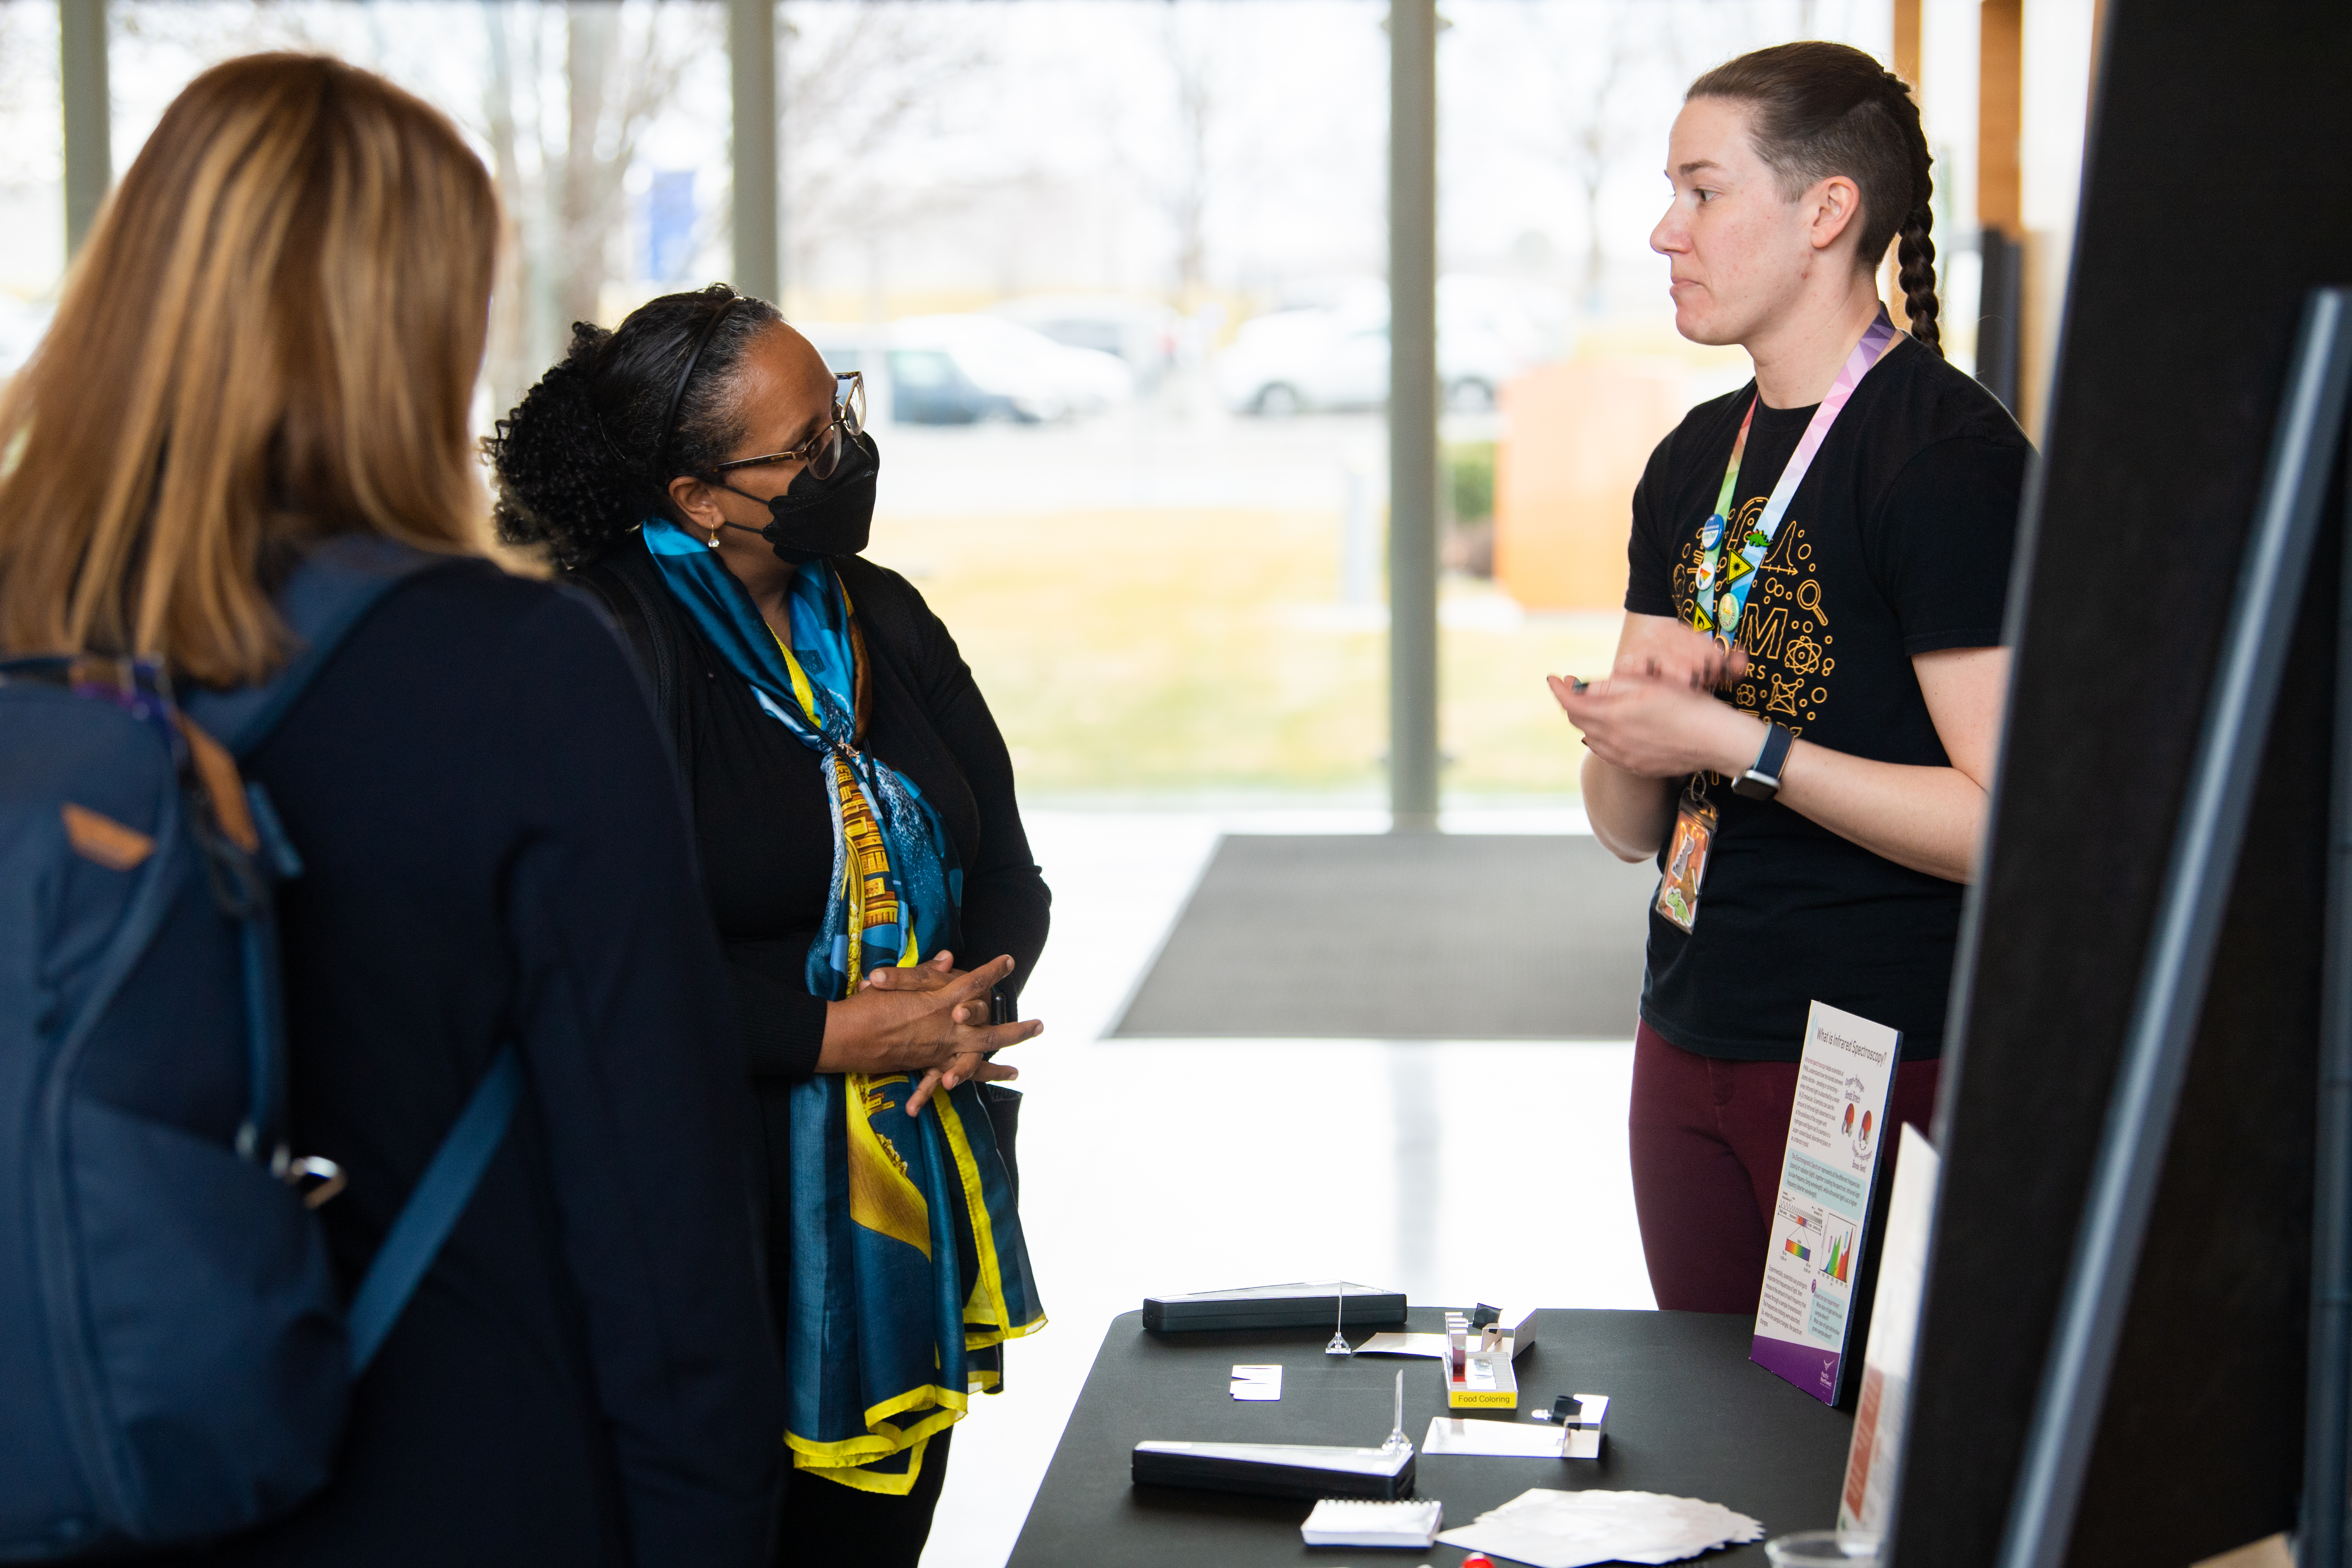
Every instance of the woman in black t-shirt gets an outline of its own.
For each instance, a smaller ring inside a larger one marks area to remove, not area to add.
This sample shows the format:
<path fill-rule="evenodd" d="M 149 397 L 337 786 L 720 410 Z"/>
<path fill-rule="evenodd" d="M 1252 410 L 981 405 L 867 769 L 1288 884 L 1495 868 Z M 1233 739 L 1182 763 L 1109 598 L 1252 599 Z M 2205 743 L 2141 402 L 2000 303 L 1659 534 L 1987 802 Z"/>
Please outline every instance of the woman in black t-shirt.
<path fill-rule="evenodd" d="M 1710 824 L 1695 897 L 1664 896 L 1653 909 L 1630 1118 L 1635 1193 L 1653 1287 L 1662 1308 L 1735 1312 L 1756 1310 L 1808 1005 L 1817 999 L 1903 1031 L 1888 1118 L 1925 1125 L 1931 1110 L 1963 885 L 1974 871 L 2009 670 L 2000 628 L 2028 443 L 2000 403 L 1942 359 L 1937 340 L 1927 153 L 1908 89 L 1865 53 L 1809 41 L 1733 59 L 1694 83 L 1669 141 L 1673 204 L 1651 240 L 1670 260 L 1678 331 L 1695 342 L 1744 346 L 1757 368 L 1751 386 L 1696 408 L 1654 451 L 1634 497 L 1626 623 L 1611 678 L 1586 689 L 1555 678 L 1554 694 L 1590 747 L 1581 783 L 1594 833 L 1622 858 L 1666 858 L 1682 816 Z M 1875 294 L 1875 264 L 1896 236 L 1910 335 L 1895 332 Z"/>

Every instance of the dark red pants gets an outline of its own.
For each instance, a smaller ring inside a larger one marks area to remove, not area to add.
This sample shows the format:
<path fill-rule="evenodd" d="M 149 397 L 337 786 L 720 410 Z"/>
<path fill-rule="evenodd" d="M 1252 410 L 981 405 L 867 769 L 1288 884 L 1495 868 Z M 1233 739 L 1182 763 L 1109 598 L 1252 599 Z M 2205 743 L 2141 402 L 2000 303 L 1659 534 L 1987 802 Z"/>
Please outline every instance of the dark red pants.
<path fill-rule="evenodd" d="M 1658 1307 L 1668 1310 L 1752 1314 L 1758 1305 L 1798 1070 L 1795 1062 L 1750 1062 L 1703 1057 L 1680 1049 L 1643 1023 L 1638 1026 L 1629 1122 L 1633 1191 L 1647 1267 Z M 1929 1128 L 1941 1063 L 1927 1059 L 1901 1064 L 1892 1091 L 1889 1121 Z M 1890 1171 L 1899 1137 L 1885 1144 Z"/>

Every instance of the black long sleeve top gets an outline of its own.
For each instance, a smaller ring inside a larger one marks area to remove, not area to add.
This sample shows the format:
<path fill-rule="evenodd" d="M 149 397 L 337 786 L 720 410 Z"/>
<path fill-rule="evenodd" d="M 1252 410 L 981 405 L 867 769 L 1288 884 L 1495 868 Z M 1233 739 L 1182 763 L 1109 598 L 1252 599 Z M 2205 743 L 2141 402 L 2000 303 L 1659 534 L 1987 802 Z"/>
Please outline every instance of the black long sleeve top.
<path fill-rule="evenodd" d="M 831 816 L 817 756 L 759 708 L 746 681 L 728 668 L 669 595 L 644 546 L 633 536 L 572 578 L 608 606 L 657 697 L 693 807 L 707 899 L 725 944 L 744 1035 L 766 1178 L 762 1193 L 772 1299 L 781 1328 L 789 1274 L 789 1090 L 815 1072 L 828 1005 L 807 990 L 804 963 L 824 915 L 834 868 Z M 943 818 L 963 871 L 961 915 L 953 950 L 960 968 L 1011 953 L 1017 966 L 1004 988 L 1015 997 L 1047 938 L 1050 896 L 1022 827 L 1009 753 L 984 700 L 946 627 L 905 577 L 859 558 L 834 562 L 861 625 L 871 684 L 866 749 L 909 778 Z"/>
<path fill-rule="evenodd" d="M 781 1468 L 782 1386 L 761 1302 L 740 1163 L 742 1057 L 730 985 L 694 880 L 684 813 L 660 736 L 624 654 L 587 605 L 476 562 L 433 568 L 397 590 L 356 629 L 252 762 L 307 867 L 282 897 L 294 1121 L 299 1150 L 339 1161 L 351 1185 L 320 1211 L 338 1268 L 352 1286 L 501 1041 L 519 1040 L 528 1074 L 524 1103 L 462 1218 L 356 1392 L 348 1434 L 331 1486 L 288 1519 L 194 1556 L 222 1564 L 656 1568 L 765 1563 Z"/>

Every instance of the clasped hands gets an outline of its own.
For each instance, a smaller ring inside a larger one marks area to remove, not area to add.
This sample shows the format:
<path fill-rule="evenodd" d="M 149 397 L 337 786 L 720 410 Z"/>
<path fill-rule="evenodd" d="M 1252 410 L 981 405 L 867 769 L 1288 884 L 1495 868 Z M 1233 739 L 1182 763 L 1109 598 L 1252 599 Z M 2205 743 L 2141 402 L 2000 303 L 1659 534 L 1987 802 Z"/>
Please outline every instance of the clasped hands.
<path fill-rule="evenodd" d="M 1625 773 L 1648 778 L 1674 778 L 1706 770 L 1731 776 L 1744 771 L 1761 745 L 1764 722 L 1711 695 L 1748 671 L 1746 652 L 1686 626 L 1675 626 L 1643 638 L 1639 647 L 1622 652 L 1608 679 L 1581 689 L 1568 678 L 1547 677 L 1554 698 L 1595 756 Z"/>
<path fill-rule="evenodd" d="M 951 1089 L 967 1080 L 999 1081 L 1018 1078 L 1018 1068 L 989 1060 L 988 1054 L 1037 1037 L 1045 1026 L 1034 1020 L 990 1025 L 992 989 L 1015 968 L 1013 958 L 1003 955 L 971 973 L 954 969 L 952 952 L 943 950 L 919 966 L 876 968 L 853 997 L 830 1004 L 825 1038 L 817 1067 L 820 1072 L 919 1072 L 920 1079 L 904 1108 L 909 1116 L 918 1115 L 939 1088 Z"/>

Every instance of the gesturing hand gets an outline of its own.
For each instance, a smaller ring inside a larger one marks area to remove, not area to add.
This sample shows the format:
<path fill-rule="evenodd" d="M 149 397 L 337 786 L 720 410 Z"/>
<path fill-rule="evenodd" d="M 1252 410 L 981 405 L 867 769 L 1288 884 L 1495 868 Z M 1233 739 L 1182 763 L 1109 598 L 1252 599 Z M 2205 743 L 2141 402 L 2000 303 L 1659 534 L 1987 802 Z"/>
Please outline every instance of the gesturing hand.
<path fill-rule="evenodd" d="M 1640 648 L 1622 650 L 1612 671 L 1612 678 L 1640 677 L 1705 691 L 1718 689 L 1746 672 L 1749 664 L 1746 651 L 1736 645 L 1727 648 L 1713 637 L 1685 626 L 1676 625 L 1660 629 L 1643 639 Z"/>
<path fill-rule="evenodd" d="M 933 992 L 966 977 L 967 972 L 953 968 L 953 952 L 943 949 L 917 966 L 877 968 L 867 975 L 865 984 L 868 988 L 910 992 Z M 988 1024 L 992 1011 L 989 996 L 985 995 L 956 1005 L 953 1010 L 956 1022 L 970 1025 Z"/>
<path fill-rule="evenodd" d="M 999 1064 L 978 1053 L 963 1053 L 956 1056 L 947 1068 L 936 1068 L 927 1071 L 906 1103 L 907 1115 L 916 1116 L 940 1088 L 950 1089 L 965 1081 L 1005 1081 L 1018 1079 L 1020 1069 L 1006 1064 Z"/>
<path fill-rule="evenodd" d="M 969 973 L 952 969 L 952 953 L 941 952 L 921 966 L 877 970 L 852 998 L 829 1004 L 824 1039 L 817 1065 L 818 1071 L 866 1073 L 911 1072 L 922 1078 L 906 1110 L 917 1115 L 942 1083 L 950 1088 L 969 1079 L 993 1080 L 1017 1077 L 1016 1069 L 986 1061 L 986 1054 L 1036 1037 L 1044 1025 L 1033 1020 L 990 1026 L 990 990 L 1013 971 L 1013 959 L 1004 955 Z"/>
<path fill-rule="evenodd" d="M 1715 699 L 1708 690 L 1670 676 L 1628 675 L 1580 690 L 1558 676 L 1547 678 L 1556 700 L 1595 756 L 1628 773 L 1645 778 L 1672 778 L 1707 770 L 1730 775 L 1744 767 L 1761 743 L 1762 721 Z"/>
<path fill-rule="evenodd" d="M 940 1088 L 952 1089 L 966 1080 L 1009 1081 L 1019 1078 L 1019 1068 L 993 1062 L 982 1053 L 968 1052 L 957 1054 L 947 1067 L 928 1069 L 904 1106 L 908 1115 L 916 1116 Z M 965 973 L 953 968 L 953 953 L 944 949 L 919 966 L 877 969 L 868 978 L 867 984 L 876 988 L 903 991 L 929 991 L 941 988 Z M 988 1024 L 992 1011 L 988 995 L 956 1005 L 952 1014 L 959 1024 L 976 1026 Z"/>

